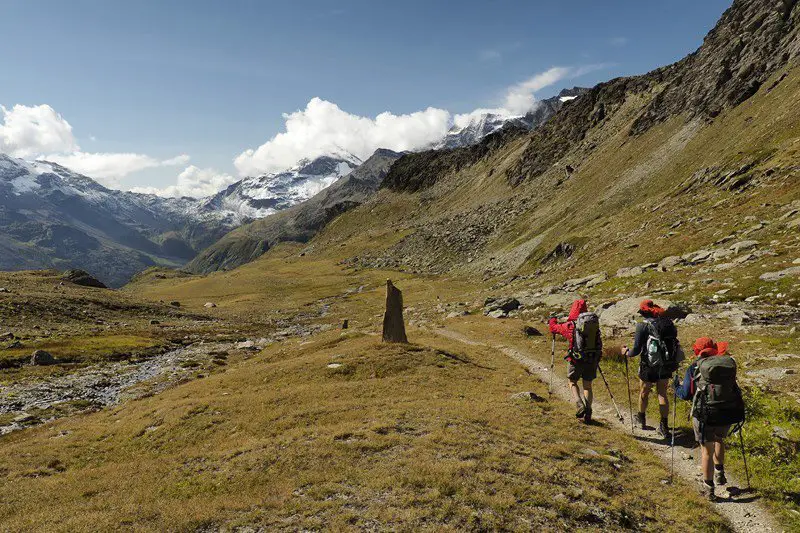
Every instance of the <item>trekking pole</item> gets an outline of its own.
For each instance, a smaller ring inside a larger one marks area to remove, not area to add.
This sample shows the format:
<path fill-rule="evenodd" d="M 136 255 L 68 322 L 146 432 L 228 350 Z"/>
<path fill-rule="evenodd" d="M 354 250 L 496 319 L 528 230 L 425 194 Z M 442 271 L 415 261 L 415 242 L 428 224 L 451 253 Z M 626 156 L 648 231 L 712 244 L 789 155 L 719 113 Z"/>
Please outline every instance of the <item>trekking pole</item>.
<path fill-rule="evenodd" d="M 611 398 L 612 402 L 617 414 L 618 419 L 622 422 L 624 422 L 624 418 L 619 409 L 614 398 L 609 385 L 599 364 L 598 365 L 598 370 L 601 376 L 609 394 Z"/>
<path fill-rule="evenodd" d="M 673 423 L 671 439 L 671 465 L 670 480 L 670 484 L 672 484 L 674 475 L 675 453 L 675 437 L 677 421 L 677 389 L 673 383 Z"/>
<path fill-rule="evenodd" d="M 740 445 L 741 445 L 743 459 L 745 470 L 747 485 L 747 490 L 750 491 L 751 487 L 748 467 L 747 464 L 745 446 L 743 437 L 742 432 L 742 427 L 740 427 L 738 432 L 739 434 Z"/>
<path fill-rule="evenodd" d="M 552 396 L 552 384 L 553 376 L 555 361 L 555 334 L 552 334 L 551 362 L 549 375 L 548 394 Z"/>
<path fill-rule="evenodd" d="M 625 366 L 626 384 L 628 397 L 630 417 L 631 423 L 631 434 L 634 435 L 634 422 L 631 396 L 629 375 L 628 352 L 627 349 L 624 355 Z"/>

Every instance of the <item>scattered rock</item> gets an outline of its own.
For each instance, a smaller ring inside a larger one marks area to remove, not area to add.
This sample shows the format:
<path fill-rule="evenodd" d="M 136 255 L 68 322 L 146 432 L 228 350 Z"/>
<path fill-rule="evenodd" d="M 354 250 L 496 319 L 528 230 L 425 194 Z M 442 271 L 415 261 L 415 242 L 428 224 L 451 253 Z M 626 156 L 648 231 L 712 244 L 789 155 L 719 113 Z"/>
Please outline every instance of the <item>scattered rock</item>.
<path fill-rule="evenodd" d="M 689 313 L 683 320 L 684 323 L 690 325 L 699 325 L 704 323 L 709 319 L 705 315 L 693 313 Z"/>
<path fill-rule="evenodd" d="M 108 287 L 104 284 L 85 271 L 78 269 L 73 269 L 68 271 L 63 275 L 63 279 L 74 284 L 87 287 L 100 288 L 106 289 Z"/>
<path fill-rule="evenodd" d="M 341 326 L 341 329 L 344 330 L 349 328 L 349 321 L 348 319 L 344 319 Z"/>
<path fill-rule="evenodd" d="M 206 302 L 204 305 L 205 308 L 216 308 L 217 306 L 215 303 L 211 302 Z"/>
<path fill-rule="evenodd" d="M 659 266 L 666 268 L 672 268 L 685 262 L 683 258 L 679 256 L 669 256 L 664 258 L 659 262 Z"/>
<path fill-rule="evenodd" d="M 616 276 L 622 278 L 639 276 L 639 275 L 643 274 L 644 270 L 639 266 L 632 267 L 624 267 L 617 270 Z"/>
<path fill-rule="evenodd" d="M 34 415 L 26 413 L 21 413 L 20 415 L 16 416 L 13 420 L 14 423 L 24 425 L 30 424 L 34 424 L 40 421 L 38 417 Z"/>
<path fill-rule="evenodd" d="M 523 333 L 527 336 L 531 337 L 536 336 L 543 336 L 543 334 L 536 328 L 532 326 L 525 326 L 523 329 Z"/>
<path fill-rule="evenodd" d="M 25 346 L 18 340 L 16 340 L 12 342 L 5 348 L 9 349 L 13 349 L 22 348 Z"/>
<path fill-rule="evenodd" d="M 6 332 L 1 334 L 0 335 L 0 340 L 12 340 L 16 337 L 15 336 L 12 332 Z"/>
<path fill-rule="evenodd" d="M 593 274 L 582 278 L 571 279 L 564 282 L 563 286 L 566 288 L 576 288 L 582 286 L 593 287 L 608 280 L 608 276 L 605 272 Z"/>
<path fill-rule="evenodd" d="M 793 266 L 780 271 L 774 272 L 768 272 L 761 275 L 760 279 L 764 281 L 777 281 L 785 277 L 790 276 L 800 276 L 800 266 Z"/>
<path fill-rule="evenodd" d="M 31 365 L 39 366 L 50 365 L 56 362 L 53 356 L 49 353 L 43 350 L 35 350 L 32 355 L 30 360 Z"/>
<path fill-rule="evenodd" d="M 496 309 L 496 310 L 486 313 L 486 316 L 499 319 L 506 318 L 508 317 L 508 313 L 504 311 L 501 309 Z"/>
<path fill-rule="evenodd" d="M 750 316 L 742 310 L 738 308 L 733 308 L 733 309 L 719 313 L 719 318 L 726 318 L 730 321 L 733 326 L 737 327 L 741 327 L 753 321 Z"/>
<path fill-rule="evenodd" d="M 329 363 L 328 365 L 327 363 L 327 368 L 334 369 L 339 368 L 343 366 L 343 364 L 339 363 Z"/>
<path fill-rule="evenodd" d="M 236 344 L 236 348 L 240 350 L 248 350 L 255 351 L 259 350 L 258 346 L 256 346 L 255 342 L 251 340 L 250 340 L 239 342 Z"/>
<path fill-rule="evenodd" d="M 533 392 L 526 391 L 524 392 L 513 393 L 510 397 L 513 400 L 530 401 L 537 402 L 541 402 L 545 401 L 545 399 Z"/>
<path fill-rule="evenodd" d="M 737 254 L 745 250 L 749 250 L 758 246 L 759 242 L 754 240 L 746 240 L 735 243 L 730 246 L 730 250 Z"/>
<path fill-rule="evenodd" d="M 178 301 L 173 301 L 169 303 L 170 306 L 175 307 L 181 307 L 181 303 Z"/>
<path fill-rule="evenodd" d="M 154 320 L 150 320 L 149 323 L 151 325 L 159 325 L 160 323 L 160 321 L 158 320 L 152 319 Z"/>
<path fill-rule="evenodd" d="M 447 314 L 446 317 L 448 319 L 457 318 L 465 316 L 468 316 L 469 312 L 463 310 L 461 311 L 454 311 Z"/>
<path fill-rule="evenodd" d="M 8 289 L 4 287 L 0 287 L 0 293 L 9 293 L 12 292 Z"/>

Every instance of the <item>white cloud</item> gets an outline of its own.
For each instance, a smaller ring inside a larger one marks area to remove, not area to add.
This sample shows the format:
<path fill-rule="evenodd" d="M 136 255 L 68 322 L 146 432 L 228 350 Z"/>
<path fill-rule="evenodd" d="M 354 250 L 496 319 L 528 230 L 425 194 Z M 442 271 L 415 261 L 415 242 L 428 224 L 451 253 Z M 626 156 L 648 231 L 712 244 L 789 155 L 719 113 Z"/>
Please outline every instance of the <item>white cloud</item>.
<path fill-rule="evenodd" d="M 136 153 L 92 153 L 76 151 L 68 154 L 51 154 L 41 158 L 57 163 L 77 172 L 92 177 L 107 187 L 119 187 L 119 180 L 130 174 L 146 169 L 167 166 L 185 165 L 189 160 L 188 154 L 165 160 L 159 160 L 150 156 Z"/>
<path fill-rule="evenodd" d="M 49 105 L 40 105 L 34 106 L 14 105 L 10 110 L 0 105 L 3 120 L 0 124 L 0 152 L 6 153 L 16 157 L 27 157 L 46 152 L 68 152 L 77 150 L 78 146 L 72 132 L 72 126 L 65 120 Z"/>
<path fill-rule="evenodd" d="M 400 151 L 418 149 L 441 139 L 452 125 L 462 127 L 486 112 L 506 116 L 519 116 L 534 108 L 536 101 L 535 93 L 562 80 L 579 76 L 603 67 L 603 65 L 590 65 L 582 67 L 554 67 L 508 88 L 497 108 L 475 110 L 469 113 L 452 115 L 446 110 L 434 108 L 403 115 L 395 115 L 386 111 L 373 118 L 355 115 L 342 110 L 335 104 L 317 97 L 310 99 L 305 109 L 284 115 L 285 131 L 276 135 L 257 148 L 244 151 L 233 161 L 241 176 L 280 171 L 290 167 L 302 158 L 313 158 L 321 155 L 345 151 L 364 159 L 369 156 L 378 148 L 387 148 Z"/>
<path fill-rule="evenodd" d="M 185 196 L 199 198 L 213 195 L 239 180 L 235 177 L 209 168 L 202 169 L 192 165 L 182 171 L 178 176 L 176 185 L 168 186 L 164 188 L 148 187 L 139 187 L 130 189 L 134 192 L 164 196 L 178 197 Z"/>
<path fill-rule="evenodd" d="M 386 148 L 400 151 L 418 148 L 436 141 L 446 133 L 450 124 L 450 115 L 448 111 L 434 108 L 403 115 L 395 115 L 389 112 L 382 113 L 373 118 L 359 116 L 345 112 L 335 104 L 316 97 L 310 100 L 305 109 L 284 115 L 286 131 L 278 134 L 256 149 L 249 149 L 239 155 L 233 163 L 242 175 L 278 171 L 290 167 L 303 157 L 313 158 L 321 155 L 345 151 L 365 159 L 378 148 Z"/>

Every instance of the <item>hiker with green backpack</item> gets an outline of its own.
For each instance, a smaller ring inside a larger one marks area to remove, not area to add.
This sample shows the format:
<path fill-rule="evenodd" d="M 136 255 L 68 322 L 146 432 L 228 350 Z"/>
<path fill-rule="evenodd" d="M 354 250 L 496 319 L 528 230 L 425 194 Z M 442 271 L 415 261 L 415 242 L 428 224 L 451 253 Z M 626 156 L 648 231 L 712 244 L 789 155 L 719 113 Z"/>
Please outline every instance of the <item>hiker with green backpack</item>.
<path fill-rule="evenodd" d="M 638 313 L 644 317 L 644 321 L 637 324 L 633 347 L 630 351 L 626 346 L 622 347 L 622 357 L 631 357 L 640 356 L 640 365 L 639 369 L 640 387 L 639 410 L 637 415 L 638 423 L 641 429 L 647 429 L 646 414 L 650 393 L 655 384 L 658 397 L 660 416 L 658 432 L 662 438 L 668 439 L 670 434 L 668 421 L 669 411 L 669 400 L 667 391 L 669 379 L 677 370 L 680 362 L 683 358 L 683 353 L 679 343 L 677 329 L 673 321 L 666 316 L 666 310 L 648 299 L 641 302 Z"/>
<path fill-rule="evenodd" d="M 737 366 L 735 360 L 727 354 L 728 343 L 715 341 L 707 337 L 697 339 L 692 348 L 697 359 L 687 369 L 682 384 L 675 375 L 674 384 L 677 396 L 684 400 L 692 401 L 692 414 L 695 438 L 702 448 L 703 492 L 711 501 L 715 500 L 715 485 L 722 486 L 727 484 L 724 468 L 725 450 L 724 439 L 730 434 L 740 430 L 745 418 L 744 398 L 736 380 Z"/>
<path fill-rule="evenodd" d="M 570 383 L 570 387 L 577 406 L 576 417 L 583 420 L 587 423 L 591 422 L 593 395 L 592 382 L 597 376 L 597 371 L 602 352 L 602 343 L 598 316 L 594 313 L 589 312 L 585 299 L 574 300 L 566 322 L 559 324 L 555 317 L 551 317 L 548 322 L 549 329 L 554 338 L 557 333 L 567 339 L 569 348 L 565 358 L 569 363 L 567 376 Z M 582 381 L 583 389 L 582 395 L 578 381 Z"/>

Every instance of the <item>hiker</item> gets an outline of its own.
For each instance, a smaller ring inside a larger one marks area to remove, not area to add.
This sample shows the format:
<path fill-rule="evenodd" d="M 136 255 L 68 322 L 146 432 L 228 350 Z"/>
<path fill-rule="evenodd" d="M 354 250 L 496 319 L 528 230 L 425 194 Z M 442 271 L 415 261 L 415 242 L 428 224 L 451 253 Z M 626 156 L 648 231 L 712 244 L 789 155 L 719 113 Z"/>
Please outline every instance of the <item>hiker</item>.
<path fill-rule="evenodd" d="M 666 310 L 648 299 L 641 302 L 638 313 L 644 317 L 644 321 L 637 324 L 634 340 L 633 349 L 629 350 L 627 346 L 622 347 L 622 357 L 631 357 L 640 356 L 639 376 L 640 384 L 639 410 L 636 416 L 641 429 L 646 429 L 646 412 L 651 391 L 655 384 L 658 397 L 660 416 L 658 434 L 666 440 L 669 436 L 669 427 L 668 423 L 669 407 L 667 388 L 669 379 L 676 370 L 683 357 L 677 337 L 678 335 L 676 325 L 670 319 L 665 317 Z"/>
<path fill-rule="evenodd" d="M 677 398 L 692 401 L 692 413 L 695 438 L 702 450 L 703 492 L 711 500 L 715 500 L 714 485 L 723 486 L 727 484 L 724 468 L 725 450 L 724 440 L 731 432 L 731 427 L 738 424 L 739 429 L 744 421 L 744 403 L 741 391 L 736 381 L 736 363 L 727 353 L 728 343 L 715 341 L 707 337 L 701 337 L 694 343 L 693 348 L 696 359 L 687 369 L 682 384 L 676 374 L 674 381 Z"/>
<path fill-rule="evenodd" d="M 592 381 L 597 377 L 597 369 L 602 351 L 602 344 L 597 315 L 589 312 L 585 299 L 574 300 L 566 323 L 559 323 L 555 317 L 551 317 L 548 322 L 549 329 L 553 335 L 559 334 L 568 340 L 568 351 L 565 357 L 569 364 L 567 376 L 570 383 L 570 387 L 577 406 L 576 417 L 588 423 L 592 420 L 592 408 L 593 396 Z M 578 380 L 582 380 L 583 394 L 578 384 Z"/>

